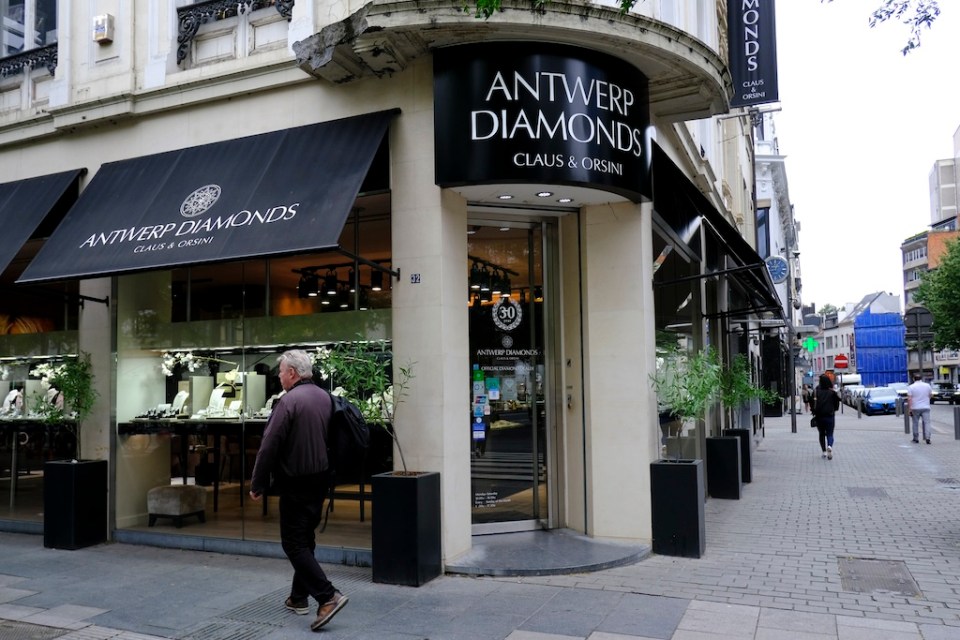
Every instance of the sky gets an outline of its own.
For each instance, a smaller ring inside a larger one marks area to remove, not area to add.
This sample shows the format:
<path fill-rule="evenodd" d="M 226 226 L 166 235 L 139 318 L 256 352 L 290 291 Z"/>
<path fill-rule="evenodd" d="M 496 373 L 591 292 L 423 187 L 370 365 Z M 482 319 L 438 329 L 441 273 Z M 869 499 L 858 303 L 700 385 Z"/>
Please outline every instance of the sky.
<path fill-rule="evenodd" d="M 960 84 L 957 79 L 960 56 L 960 5 L 954 2 L 941 2 L 941 15 L 930 30 L 924 30 L 920 47 L 905 56 L 900 52 L 909 37 L 909 27 L 892 20 L 870 29 L 868 22 L 872 10 L 882 5 L 881 0 L 776 0 L 779 104 L 761 105 L 761 110 L 781 108 L 773 115 L 781 155 L 784 155 L 789 194 L 799 226 L 801 298 L 805 304 L 840 306 L 881 290 L 900 296 L 903 305 L 901 241 L 927 229 L 930 223 L 929 173 L 936 159 L 953 158 L 953 135 L 960 125 Z"/>

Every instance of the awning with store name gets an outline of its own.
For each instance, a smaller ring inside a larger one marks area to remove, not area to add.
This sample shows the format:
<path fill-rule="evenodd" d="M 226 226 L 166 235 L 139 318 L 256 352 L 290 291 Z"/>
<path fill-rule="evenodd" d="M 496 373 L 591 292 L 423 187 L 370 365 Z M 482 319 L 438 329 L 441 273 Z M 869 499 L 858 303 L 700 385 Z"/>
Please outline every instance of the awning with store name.
<path fill-rule="evenodd" d="M 37 230 L 53 209 L 65 208 L 76 200 L 79 192 L 79 179 L 87 170 L 78 169 L 0 184 L 0 222 L 3 230 L 0 234 L 0 273 L 5 270 L 20 250 Z"/>
<path fill-rule="evenodd" d="M 674 242 L 690 234 L 689 230 L 699 226 L 706 237 L 705 251 L 701 252 L 699 245 L 687 247 L 691 253 L 699 257 L 702 264 L 701 274 L 690 277 L 695 279 L 722 275 L 729 276 L 747 307 L 730 309 L 728 313 L 741 314 L 746 312 L 759 314 L 771 312 L 782 317 L 783 309 L 764 261 L 747 241 L 710 202 L 658 145 L 653 144 L 652 173 L 654 211 L 674 233 Z"/>
<path fill-rule="evenodd" d="M 334 249 L 370 166 L 397 110 L 389 110 L 104 164 L 18 281 L 22 283 L 95 277 L 180 266 Z"/>

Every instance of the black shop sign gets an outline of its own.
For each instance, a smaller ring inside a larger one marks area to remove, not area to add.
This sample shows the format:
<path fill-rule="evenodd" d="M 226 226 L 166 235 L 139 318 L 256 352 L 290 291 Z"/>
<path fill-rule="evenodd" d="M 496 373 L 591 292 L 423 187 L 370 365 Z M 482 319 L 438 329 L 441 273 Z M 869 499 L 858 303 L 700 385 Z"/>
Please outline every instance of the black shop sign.
<path fill-rule="evenodd" d="M 436 182 L 441 187 L 499 183 L 539 183 L 587 186 L 613 192 L 636 202 L 650 195 L 648 79 L 638 70 L 620 59 L 585 49 L 543 43 L 503 42 L 494 44 L 465 45 L 437 50 L 434 59 Z"/>

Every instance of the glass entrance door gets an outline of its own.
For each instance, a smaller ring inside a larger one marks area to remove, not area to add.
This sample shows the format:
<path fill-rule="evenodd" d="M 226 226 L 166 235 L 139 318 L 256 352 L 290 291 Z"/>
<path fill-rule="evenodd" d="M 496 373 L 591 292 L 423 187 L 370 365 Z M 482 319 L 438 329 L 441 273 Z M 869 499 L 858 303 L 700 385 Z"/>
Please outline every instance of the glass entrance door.
<path fill-rule="evenodd" d="M 472 518 L 474 533 L 502 532 L 538 528 L 548 521 L 548 465 L 550 389 L 544 299 L 544 242 L 541 224 L 503 224 L 472 225 L 468 241 L 470 368 L 471 396 L 469 426 L 471 440 Z"/>

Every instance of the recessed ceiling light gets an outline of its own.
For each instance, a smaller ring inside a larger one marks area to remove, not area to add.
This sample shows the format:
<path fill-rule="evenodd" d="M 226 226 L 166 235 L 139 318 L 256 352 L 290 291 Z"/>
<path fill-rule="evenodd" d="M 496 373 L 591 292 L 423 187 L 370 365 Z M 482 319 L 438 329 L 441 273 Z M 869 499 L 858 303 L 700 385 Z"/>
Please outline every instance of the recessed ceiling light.
<path fill-rule="evenodd" d="M 557 201 L 564 204 L 569 203 L 573 201 L 573 198 L 565 197 L 557 199 L 559 200 Z"/>
<path fill-rule="evenodd" d="M 498 199 L 503 200 L 508 200 L 513 199 L 514 196 L 513 196 L 509 194 L 502 194 L 497 196 Z"/>
<path fill-rule="evenodd" d="M 504 226 L 499 228 L 499 231 L 504 232 L 509 231 L 510 229 L 510 227 Z"/>
<path fill-rule="evenodd" d="M 553 195 L 553 192 L 547 191 L 541 191 L 536 193 L 536 196 L 539 197 L 544 198 L 549 197 Z"/>

